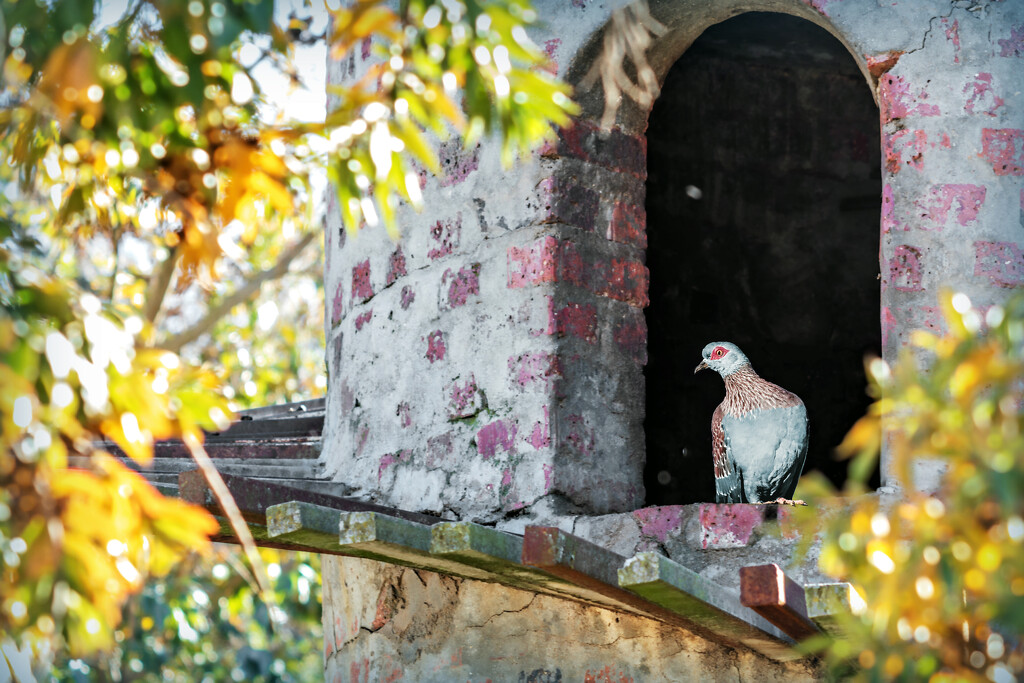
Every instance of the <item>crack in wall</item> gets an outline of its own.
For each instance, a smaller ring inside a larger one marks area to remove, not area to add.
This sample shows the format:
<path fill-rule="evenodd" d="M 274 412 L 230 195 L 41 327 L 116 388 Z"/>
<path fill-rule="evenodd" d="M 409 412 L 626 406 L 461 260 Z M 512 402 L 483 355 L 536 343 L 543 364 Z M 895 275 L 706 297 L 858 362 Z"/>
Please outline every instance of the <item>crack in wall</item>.
<path fill-rule="evenodd" d="M 492 615 L 486 619 L 483 623 L 476 625 L 468 625 L 467 628 L 483 628 L 494 619 L 506 614 L 514 614 L 521 613 L 529 609 L 533 604 L 538 596 L 535 592 L 525 606 L 518 609 L 510 610 L 503 610 Z"/>
<path fill-rule="evenodd" d="M 973 12 L 986 11 L 988 9 L 978 4 L 977 0 L 954 0 L 949 11 L 945 14 L 931 17 L 929 20 L 929 25 L 922 38 L 920 47 L 907 50 L 905 54 L 911 54 L 924 49 L 928 39 L 932 36 L 935 20 L 941 21 L 949 19 L 956 10 L 961 9 L 967 12 Z M 975 18 L 972 14 L 967 16 Z M 967 1 L 969 4 L 962 4 Z"/>

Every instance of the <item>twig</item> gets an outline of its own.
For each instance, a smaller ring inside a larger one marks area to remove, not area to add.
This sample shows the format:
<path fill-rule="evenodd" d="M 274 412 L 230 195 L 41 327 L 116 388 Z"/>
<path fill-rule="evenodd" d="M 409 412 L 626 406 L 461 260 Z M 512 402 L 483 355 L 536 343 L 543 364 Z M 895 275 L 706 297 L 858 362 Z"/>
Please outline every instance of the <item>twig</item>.
<path fill-rule="evenodd" d="M 110 275 L 110 282 L 107 295 L 107 300 L 112 302 L 116 291 L 116 281 L 120 265 L 120 231 L 116 228 L 112 228 L 112 236 L 111 238 L 114 261 L 112 271 Z"/>
<path fill-rule="evenodd" d="M 183 437 L 183 441 L 206 480 L 214 496 L 228 519 L 249 562 L 261 599 L 267 607 L 272 616 L 276 613 L 276 602 L 272 593 L 267 572 L 250 530 L 226 484 L 210 458 L 199 438 L 194 433 L 186 433 Z M 271 618 L 271 624 L 275 624 L 275 619 Z"/>
<path fill-rule="evenodd" d="M 160 348 L 177 353 L 182 347 L 198 338 L 212 328 L 216 322 L 225 316 L 237 305 L 246 301 L 258 292 L 263 283 L 281 277 L 287 273 L 290 264 L 312 241 L 317 234 L 315 231 L 310 231 L 288 249 L 273 267 L 259 272 L 248 279 L 236 290 L 208 310 L 205 316 L 189 328 L 164 340 L 158 344 Z"/>
<path fill-rule="evenodd" d="M 160 310 L 176 268 L 177 262 L 180 255 L 180 246 L 175 246 L 169 255 L 160 265 L 159 269 L 151 276 L 147 288 L 145 304 L 143 313 L 147 321 L 151 323 L 155 321 Z"/>
<path fill-rule="evenodd" d="M 643 107 L 649 107 L 658 96 L 660 91 L 656 76 L 646 57 L 646 52 L 652 43 L 651 38 L 664 34 L 668 29 L 651 16 L 647 3 L 642 0 L 614 11 L 604 36 L 602 53 L 580 82 L 580 89 L 590 89 L 600 79 L 604 90 L 605 106 L 601 124 L 602 128 L 609 129 L 614 124 L 623 94 Z M 635 83 L 626 71 L 627 57 L 632 63 L 636 72 Z"/>

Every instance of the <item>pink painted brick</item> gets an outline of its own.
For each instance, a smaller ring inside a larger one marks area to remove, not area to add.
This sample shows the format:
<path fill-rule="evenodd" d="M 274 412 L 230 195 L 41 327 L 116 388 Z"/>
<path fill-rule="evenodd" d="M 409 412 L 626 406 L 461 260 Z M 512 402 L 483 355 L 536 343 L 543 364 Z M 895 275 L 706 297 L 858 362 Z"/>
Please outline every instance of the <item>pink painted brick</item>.
<path fill-rule="evenodd" d="M 764 522 L 765 506 L 746 504 L 720 504 L 704 503 L 699 505 L 700 541 L 702 549 L 725 549 L 746 547 L 754 538 L 754 531 Z"/>
<path fill-rule="evenodd" d="M 428 257 L 432 260 L 436 260 L 452 254 L 458 248 L 461 237 L 462 214 L 458 213 L 456 217 L 436 221 L 430 231 L 430 237 L 431 247 L 428 252 Z"/>
<path fill-rule="evenodd" d="M 445 300 L 448 309 L 464 306 L 472 295 L 480 294 L 479 283 L 480 264 L 476 263 L 461 268 L 457 271 L 450 269 L 446 270 L 442 276 L 442 291 L 447 286 L 447 293 Z"/>
<path fill-rule="evenodd" d="M 400 277 L 407 275 L 407 270 L 406 259 L 401 246 L 399 246 L 392 254 L 389 260 L 389 265 L 386 277 L 386 285 L 390 285 L 397 281 Z"/>
<path fill-rule="evenodd" d="M 497 420 L 479 429 L 476 436 L 477 451 L 485 460 L 495 457 L 499 449 L 509 454 L 516 453 L 515 443 L 518 427 L 515 422 L 507 422 L 503 420 Z"/>
<path fill-rule="evenodd" d="M 442 187 L 457 185 L 465 181 L 472 172 L 478 169 L 480 144 L 476 145 L 472 150 L 465 149 L 461 138 L 453 137 L 439 147 L 438 154 L 442 169 L 442 173 L 439 183 Z"/>
<path fill-rule="evenodd" d="M 686 507 L 681 505 L 647 507 L 637 510 L 631 514 L 638 524 L 642 536 L 655 541 L 660 544 L 664 544 L 670 536 L 677 536 L 682 532 L 683 516 Z"/>
<path fill-rule="evenodd" d="M 999 55 L 1002 57 L 1024 57 L 1024 24 L 1011 27 L 1009 37 L 1005 39 L 998 39 L 997 42 L 1000 47 Z"/>
<path fill-rule="evenodd" d="M 987 278 L 995 285 L 1006 288 L 1016 287 L 1024 285 L 1024 251 L 1021 246 L 1013 242 L 975 241 L 974 245 L 976 254 L 974 276 Z"/>
<path fill-rule="evenodd" d="M 355 327 L 356 331 L 360 331 L 372 318 L 373 314 L 373 310 L 371 309 L 364 312 L 357 316 L 354 322 Z"/>
<path fill-rule="evenodd" d="M 938 116 L 940 112 L 939 107 L 922 101 L 928 98 L 927 92 L 922 88 L 911 92 L 911 85 L 902 77 L 887 73 L 879 80 L 879 99 L 883 123 L 912 116 Z"/>
<path fill-rule="evenodd" d="M 442 330 L 435 330 L 429 334 L 426 340 L 427 345 L 426 358 L 432 363 L 445 359 L 446 349 Z"/>
<path fill-rule="evenodd" d="M 921 214 L 924 229 L 942 229 L 946 224 L 952 210 L 954 221 L 962 227 L 977 220 L 979 211 L 984 203 L 987 191 L 985 186 L 966 184 L 944 184 L 932 187 L 926 197 L 915 202 Z"/>
<path fill-rule="evenodd" d="M 945 332 L 944 314 L 938 306 L 912 306 L 910 307 L 883 307 L 881 314 L 881 334 L 883 347 L 888 343 L 888 339 L 891 334 L 898 334 L 909 330 L 926 328 L 938 333 Z M 901 340 L 901 344 L 905 346 L 909 341 L 909 334 L 905 334 Z"/>
<path fill-rule="evenodd" d="M 985 128 L 982 132 L 982 151 L 980 156 L 989 162 L 996 176 L 1019 176 L 1024 175 L 1024 129 L 995 129 Z"/>
<path fill-rule="evenodd" d="M 381 456 L 378 468 L 378 483 L 382 479 L 387 470 L 393 465 L 408 462 L 412 457 L 412 452 L 407 449 L 398 452 Z"/>
<path fill-rule="evenodd" d="M 959 30 L 959 24 L 958 20 L 945 17 L 940 20 L 941 25 L 943 26 L 946 39 L 952 44 L 954 53 L 953 64 L 960 64 L 961 40 Z"/>
<path fill-rule="evenodd" d="M 837 0 L 803 0 L 803 2 L 824 16 L 829 16 L 827 9 L 828 5 Z"/>
<path fill-rule="evenodd" d="M 485 408 L 485 401 L 483 392 L 479 388 L 474 377 L 471 373 L 469 378 L 461 382 L 457 380 L 448 385 L 444 390 L 448 400 L 447 411 L 448 420 L 452 420 L 470 417 L 479 413 Z"/>
<path fill-rule="evenodd" d="M 554 384 L 562 375 L 558 355 L 545 352 L 537 352 L 535 353 L 526 353 L 510 357 L 508 361 L 508 368 L 510 372 L 512 386 L 522 390 L 528 390 L 537 389 L 550 390 Z"/>
<path fill-rule="evenodd" d="M 1006 105 L 1004 99 L 996 95 L 993 89 L 992 73 L 978 73 L 973 80 L 964 86 L 963 93 L 969 95 L 963 110 L 969 114 L 984 114 L 993 117 L 997 115 L 996 110 Z"/>
<path fill-rule="evenodd" d="M 625 302 L 642 308 L 648 304 L 649 270 L 640 260 L 614 258 L 608 259 L 584 257 L 576 243 L 571 240 L 558 241 L 553 236 L 545 236 L 527 247 L 511 247 L 508 251 L 508 287 L 513 289 L 546 282 L 565 282 L 598 295 Z"/>
<path fill-rule="evenodd" d="M 548 407 L 544 406 L 543 410 L 544 414 L 542 420 L 535 422 L 530 434 L 525 440 L 527 444 L 531 446 L 536 450 L 540 450 L 550 446 L 551 442 Z M 546 472 L 545 476 L 546 484 L 548 483 L 548 476 Z"/>
<path fill-rule="evenodd" d="M 541 465 L 544 478 L 544 492 L 546 493 L 551 491 L 555 483 L 554 470 L 554 466 L 546 463 Z"/>
<path fill-rule="evenodd" d="M 370 261 L 367 259 L 353 268 L 352 273 L 352 280 L 351 299 L 354 301 L 365 301 L 373 296 L 373 292 L 370 280 Z"/>
<path fill-rule="evenodd" d="M 907 230 L 906 226 L 901 224 L 896 220 L 895 213 L 895 200 L 893 190 L 891 184 L 885 184 L 883 188 L 882 197 L 882 213 L 881 218 L 882 232 L 886 233 L 898 230 Z"/>
<path fill-rule="evenodd" d="M 513 468 L 504 468 L 499 488 L 499 501 L 503 509 L 507 511 L 512 511 L 522 509 L 526 505 L 524 501 L 520 500 L 518 494 L 513 477 Z"/>
<path fill-rule="evenodd" d="M 893 257 L 889 259 L 889 275 L 887 284 L 894 287 L 900 291 L 923 291 L 922 280 L 921 252 L 919 248 L 907 245 L 899 245 L 895 247 Z"/>
<path fill-rule="evenodd" d="M 513 289 L 546 282 L 554 282 L 557 278 L 557 272 L 559 248 L 559 241 L 554 236 L 545 236 L 525 247 L 509 247 L 507 252 L 508 266 L 508 288 Z"/>
<path fill-rule="evenodd" d="M 449 431 L 439 435 L 427 438 L 425 463 L 426 467 L 432 469 L 439 467 L 447 463 L 451 458 L 453 451 L 452 431 Z"/>
<path fill-rule="evenodd" d="M 399 419 L 400 426 L 404 429 L 412 426 L 411 409 L 410 403 L 402 401 L 396 408 L 396 415 Z"/>
<path fill-rule="evenodd" d="M 337 283 L 334 295 L 332 299 L 331 316 L 331 326 L 332 328 L 340 323 L 343 312 L 343 287 L 341 282 Z"/>
<path fill-rule="evenodd" d="M 407 285 L 402 288 L 400 300 L 400 305 L 403 310 L 407 310 L 414 301 L 415 299 L 415 292 L 411 286 Z"/>
<path fill-rule="evenodd" d="M 884 136 L 884 149 L 886 161 L 886 168 L 889 173 L 896 174 L 906 165 L 917 170 L 923 170 L 923 155 L 927 142 L 927 136 L 924 131 L 903 129 Z M 904 162 L 904 153 L 909 157 Z"/>
<path fill-rule="evenodd" d="M 545 41 L 543 45 L 543 50 L 548 61 L 542 68 L 553 75 L 557 75 L 558 71 L 558 64 L 556 57 L 561 43 L 561 39 L 556 38 Z"/>

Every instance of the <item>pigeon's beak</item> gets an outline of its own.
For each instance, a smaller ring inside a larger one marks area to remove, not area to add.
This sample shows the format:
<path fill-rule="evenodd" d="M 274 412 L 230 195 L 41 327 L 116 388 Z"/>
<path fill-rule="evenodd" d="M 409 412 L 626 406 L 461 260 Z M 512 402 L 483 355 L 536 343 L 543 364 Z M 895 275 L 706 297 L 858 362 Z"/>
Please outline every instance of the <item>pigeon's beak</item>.
<path fill-rule="evenodd" d="M 706 360 L 702 360 L 700 364 L 695 368 L 694 373 L 695 374 L 700 371 L 706 369 L 707 369 L 711 366 L 708 365 Z"/>

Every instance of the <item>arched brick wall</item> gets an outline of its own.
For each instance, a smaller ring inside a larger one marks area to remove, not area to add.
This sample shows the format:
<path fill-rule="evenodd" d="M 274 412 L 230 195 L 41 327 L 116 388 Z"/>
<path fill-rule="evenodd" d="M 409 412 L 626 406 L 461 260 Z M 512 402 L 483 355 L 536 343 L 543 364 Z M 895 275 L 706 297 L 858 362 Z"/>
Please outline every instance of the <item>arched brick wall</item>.
<path fill-rule="evenodd" d="M 643 364 L 647 353 L 644 187 L 647 113 L 627 103 L 609 134 L 597 130 L 603 98 L 599 91 L 578 93 L 585 116 L 555 144 L 510 170 L 501 167 L 495 145 L 486 142 L 476 149 L 447 148 L 445 176 L 425 181 L 425 212 L 400 211 L 403 239 L 396 245 L 379 229 L 345 240 L 336 210 L 327 219 L 328 360 L 330 373 L 323 454 L 326 470 L 358 496 L 397 506 L 505 525 L 637 509 L 644 504 Z M 915 327 L 937 325 L 936 296 L 943 285 L 965 291 L 981 307 L 996 303 L 1024 281 L 1021 226 L 1024 129 L 1022 96 L 1024 4 L 997 0 L 964 7 L 909 0 L 880 4 L 875 0 L 665 0 L 651 3 L 651 13 L 670 29 L 652 45 L 651 62 L 661 77 L 706 27 L 746 10 L 790 13 L 823 26 L 845 45 L 874 92 L 880 108 L 882 204 L 879 212 L 882 354 L 892 359 Z M 540 2 L 545 28 L 535 37 L 569 80 L 578 80 L 593 61 L 610 14 L 621 3 Z M 330 79 L 352 78 L 360 65 L 331 64 Z"/>
<path fill-rule="evenodd" d="M 1001 2 L 979 3 L 972 7 L 944 8 L 941 14 L 927 3 L 893 2 L 882 8 L 872 0 L 764 0 L 708 3 L 689 2 L 651 3 L 651 14 L 669 29 L 655 41 L 647 54 L 661 82 L 671 66 L 707 27 L 746 12 L 777 12 L 806 19 L 824 28 L 843 44 L 859 68 L 879 108 L 882 193 L 879 210 L 879 277 L 881 288 L 878 315 L 883 357 L 892 360 L 914 329 L 942 326 L 936 299 L 944 286 L 968 293 L 983 310 L 1002 300 L 1009 290 L 1024 284 L 1024 262 L 1018 230 L 1024 223 L 1024 200 L 1020 177 L 1024 172 L 1024 103 L 1021 99 L 1024 6 Z M 622 157 L 620 140 L 631 140 L 635 149 L 647 150 L 645 132 L 649 109 L 623 100 L 614 129 L 604 140 L 597 128 L 605 105 L 600 88 L 578 94 L 585 111 L 571 135 L 592 165 L 609 166 Z M 603 27 L 583 40 L 567 71 L 569 81 L 579 83 L 600 51 Z M 628 227 L 637 243 L 647 243 L 646 214 L 634 205 L 616 208 L 618 216 L 629 216 Z M 883 483 L 897 484 L 883 452 Z M 924 472 L 917 485 L 927 488 L 935 476 Z"/>

